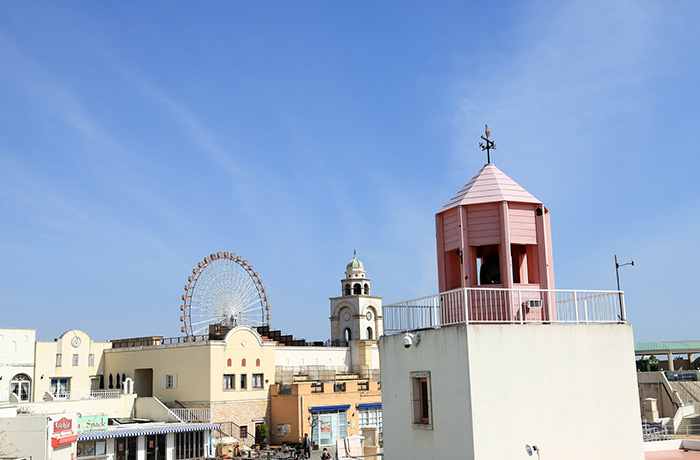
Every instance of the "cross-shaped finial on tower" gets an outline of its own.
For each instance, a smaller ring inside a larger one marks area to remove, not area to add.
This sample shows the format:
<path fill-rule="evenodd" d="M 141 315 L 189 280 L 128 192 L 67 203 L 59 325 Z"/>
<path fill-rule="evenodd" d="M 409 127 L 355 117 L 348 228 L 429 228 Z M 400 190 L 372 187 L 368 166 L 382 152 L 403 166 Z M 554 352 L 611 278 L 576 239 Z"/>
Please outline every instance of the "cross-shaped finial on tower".
<path fill-rule="evenodd" d="M 490 135 L 490 131 L 487 124 L 485 126 L 485 130 L 486 138 L 482 134 L 481 138 L 487 143 L 480 142 L 479 145 L 482 149 L 487 151 L 487 156 L 488 164 L 492 163 L 490 162 L 490 150 L 493 149 L 495 150 L 496 148 L 495 142 L 489 140 Z"/>

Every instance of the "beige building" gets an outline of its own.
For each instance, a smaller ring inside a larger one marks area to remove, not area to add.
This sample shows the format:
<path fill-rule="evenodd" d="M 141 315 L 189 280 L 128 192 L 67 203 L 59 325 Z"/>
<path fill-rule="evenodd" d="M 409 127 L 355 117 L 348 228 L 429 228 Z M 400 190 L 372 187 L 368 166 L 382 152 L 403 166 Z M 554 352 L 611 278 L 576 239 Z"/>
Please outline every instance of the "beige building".
<path fill-rule="evenodd" d="M 51 342 L 37 341 L 35 347 L 35 358 L 33 400 L 38 401 L 45 399 L 78 399 L 90 396 L 91 392 L 95 392 L 106 389 L 100 387 L 100 376 L 103 372 L 103 351 L 112 347 L 110 342 L 97 342 L 92 339 L 83 331 L 73 328 Z"/>
<path fill-rule="evenodd" d="M 270 413 L 269 396 L 270 385 L 274 383 L 275 367 L 275 342 L 265 341 L 252 327 L 240 326 L 229 331 L 222 340 L 210 340 L 198 342 L 161 343 L 157 341 L 144 345 L 113 348 L 105 351 L 105 375 L 123 375 L 134 380 L 134 389 L 139 397 L 154 396 L 171 408 L 205 409 L 200 416 L 222 425 L 222 431 L 231 436 L 245 438 L 248 433 L 254 434 L 256 424 L 269 422 Z M 123 343 L 128 345 L 127 341 L 118 341 L 115 346 Z"/>

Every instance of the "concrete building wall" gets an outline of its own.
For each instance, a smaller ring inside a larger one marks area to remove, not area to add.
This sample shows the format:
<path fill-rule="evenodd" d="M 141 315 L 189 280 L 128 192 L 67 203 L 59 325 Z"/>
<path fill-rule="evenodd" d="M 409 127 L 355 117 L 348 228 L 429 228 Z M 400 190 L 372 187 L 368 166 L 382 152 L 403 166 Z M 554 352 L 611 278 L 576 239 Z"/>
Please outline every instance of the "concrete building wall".
<path fill-rule="evenodd" d="M 34 362 L 35 330 L 31 329 L 14 329 L 6 328 L 0 330 L 0 401 L 10 401 L 11 381 L 18 375 L 23 374 L 31 379 L 31 386 L 33 389 L 34 383 Z"/>
<path fill-rule="evenodd" d="M 420 345 L 405 349 L 402 343 L 402 334 L 385 336 L 380 339 L 381 362 L 392 364 L 381 366 L 384 452 L 387 460 L 439 458 L 473 458 L 474 444 L 473 422 L 469 381 L 469 362 L 470 356 L 467 352 L 467 328 L 458 326 L 432 331 L 420 331 Z M 431 384 L 433 423 L 432 429 L 414 428 L 411 380 L 411 372 L 424 371 L 430 372 Z"/>
<path fill-rule="evenodd" d="M 47 445 L 48 441 L 46 417 L 32 416 L 17 416 L 19 417 L 0 418 L 0 457 L 6 458 L 21 457 L 30 457 L 38 460 L 47 458 Z"/>
<path fill-rule="evenodd" d="M 526 444 L 537 445 L 546 458 L 588 459 L 592 456 L 602 459 L 643 459 L 642 439 L 637 395 L 632 330 L 629 325 L 465 325 L 420 331 L 420 344 L 407 349 L 403 348 L 401 334 L 384 337 L 381 342 L 382 360 L 393 364 L 382 369 L 385 453 L 387 459 L 450 458 L 494 459 L 523 457 Z M 411 375 L 412 371 L 429 371 L 432 403 L 432 429 L 423 424 L 414 425 L 411 396 Z"/>

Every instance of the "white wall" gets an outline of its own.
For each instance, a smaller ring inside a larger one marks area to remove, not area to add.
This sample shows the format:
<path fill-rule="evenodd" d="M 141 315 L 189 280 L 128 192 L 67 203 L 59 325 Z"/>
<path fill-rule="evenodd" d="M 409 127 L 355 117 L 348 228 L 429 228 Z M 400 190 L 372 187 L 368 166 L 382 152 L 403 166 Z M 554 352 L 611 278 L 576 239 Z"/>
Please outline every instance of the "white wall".
<path fill-rule="evenodd" d="M 31 329 L 13 329 L 5 328 L 0 330 L 0 401 L 9 401 L 10 389 L 10 383 L 14 376 L 18 374 L 26 374 L 32 381 L 33 388 L 34 364 L 35 330 Z"/>
<path fill-rule="evenodd" d="M 350 348 L 346 347 L 307 347 L 277 346 L 275 353 L 275 366 L 292 366 L 296 367 L 321 365 L 326 366 L 350 366 L 352 363 Z"/>
<path fill-rule="evenodd" d="M 95 415 L 104 414 L 112 418 L 123 418 L 130 417 L 137 394 L 126 394 L 113 399 L 62 400 L 27 403 L 21 404 L 20 407 L 27 410 L 31 413 L 38 414 L 43 414 L 62 413 L 68 411 L 73 411 L 81 413 L 81 415 Z"/>
<path fill-rule="evenodd" d="M 36 460 L 46 459 L 47 453 L 47 425 L 46 416 L 19 416 L 17 417 L 0 418 L 0 457 L 31 457 Z"/>
<path fill-rule="evenodd" d="M 402 348 L 402 334 L 383 337 L 381 344 L 385 459 L 440 458 L 467 458 L 482 459 L 526 457 L 525 444 L 538 445 L 543 458 L 639 460 L 644 459 L 637 393 L 632 328 L 627 325 L 471 325 L 421 331 L 421 344 L 407 349 Z M 434 430 L 415 430 L 411 424 L 410 371 L 431 371 Z"/>

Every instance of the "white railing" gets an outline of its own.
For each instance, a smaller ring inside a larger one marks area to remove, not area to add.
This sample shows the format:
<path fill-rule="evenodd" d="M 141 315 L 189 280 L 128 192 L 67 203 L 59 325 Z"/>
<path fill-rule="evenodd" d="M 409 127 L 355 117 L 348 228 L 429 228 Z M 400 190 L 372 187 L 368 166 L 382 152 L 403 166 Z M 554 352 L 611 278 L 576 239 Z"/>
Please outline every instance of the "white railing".
<path fill-rule="evenodd" d="M 121 390 L 92 390 L 88 391 L 53 391 L 51 394 L 55 400 L 77 400 L 100 399 L 117 399 L 121 396 L 122 392 Z"/>
<path fill-rule="evenodd" d="M 617 291 L 543 290 L 537 289 L 462 288 L 429 296 L 383 306 L 384 331 L 388 334 L 424 328 L 435 328 L 449 325 L 466 323 L 471 324 L 515 324 L 536 323 L 581 324 L 625 323 L 623 292 Z"/>
<path fill-rule="evenodd" d="M 184 422 L 211 422 L 210 408 L 170 408 L 170 411 L 179 419 Z"/>

